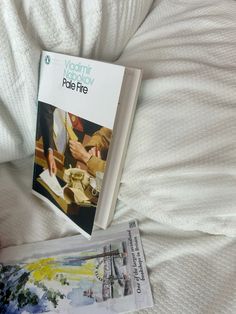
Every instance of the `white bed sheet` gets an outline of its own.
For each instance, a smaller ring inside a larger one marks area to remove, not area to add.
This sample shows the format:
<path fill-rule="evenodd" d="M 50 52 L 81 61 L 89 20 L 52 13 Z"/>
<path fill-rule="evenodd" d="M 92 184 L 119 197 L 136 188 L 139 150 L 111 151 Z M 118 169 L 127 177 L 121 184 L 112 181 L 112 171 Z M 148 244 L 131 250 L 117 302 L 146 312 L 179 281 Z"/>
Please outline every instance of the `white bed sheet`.
<path fill-rule="evenodd" d="M 145 210 L 145 214 L 150 218 L 186 230 L 198 230 L 214 234 L 236 235 L 236 126 L 236 57 L 236 1 L 186 1 L 157 1 L 141 26 L 128 43 L 117 63 L 139 67 L 144 70 L 144 78 L 127 157 L 119 198 L 129 206 L 136 209 L 141 213 Z"/>
<path fill-rule="evenodd" d="M 236 133 L 235 123 L 236 117 L 236 58 L 236 2 L 228 0 L 222 1 L 177 1 L 155 1 L 151 9 L 151 1 L 109 1 L 104 6 L 101 1 L 88 2 L 70 1 L 58 2 L 54 11 L 47 7 L 49 2 L 23 1 L 23 8 L 17 7 L 16 2 L 3 0 L 0 4 L 0 24 L 4 29 L 1 50 L 3 56 L 0 60 L 0 103 L 1 107 L 0 128 L 1 161 L 9 161 L 0 165 L 0 234 L 1 246 L 14 245 L 77 234 L 76 229 L 31 194 L 32 156 L 14 162 L 10 161 L 33 153 L 36 108 L 37 62 L 41 48 L 106 60 L 143 68 L 144 78 L 122 180 L 114 223 L 122 222 L 130 218 L 138 218 L 156 307 L 142 312 L 156 313 L 236 313 L 236 195 L 235 191 L 236 175 L 235 171 Z M 48 28 L 52 20 L 55 27 Z M 26 115 L 30 120 L 25 123 Z"/>
<path fill-rule="evenodd" d="M 236 313 L 236 282 L 235 278 L 236 266 L 236 239 L 220 235 L 210 235 L 195 231 L 182 231 L 166 225 L 158 223 L 135 210 L 130 208 L 119 200 L 113 224 L 120 223 L 134 218 L 139 220 L 140 231 L 148 268 L 155 305 L 152 309 L 140 311 L 140 313 L 161 313 L 165 314 L 182 313 L 186 314 L 221 313 Z M 37 198 L 30 193 L 32 168 L 32 157 L 17 162 L 0 165 L 1 182 L 5 182 L 4 187 L 0 185 L 1 202 L 0 209 L 0 232 L 1 246 L 5 246 L 38 241 L 77 234 L 76 229 L 60 216 L 55 213 Z"/>

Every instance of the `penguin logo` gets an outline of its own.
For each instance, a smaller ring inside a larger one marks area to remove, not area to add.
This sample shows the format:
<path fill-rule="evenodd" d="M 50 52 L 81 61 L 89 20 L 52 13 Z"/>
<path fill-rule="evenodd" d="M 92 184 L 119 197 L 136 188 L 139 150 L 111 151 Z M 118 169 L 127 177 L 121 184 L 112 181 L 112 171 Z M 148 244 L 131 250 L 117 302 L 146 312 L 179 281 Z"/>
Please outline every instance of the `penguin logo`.
<path fill-rule="evenodd" d="M 45 64 L 48 64 L 46 65 L 50 64 L 51 60 L 50 56 L 48 55 L 46 55 L 45 58 Z"/>

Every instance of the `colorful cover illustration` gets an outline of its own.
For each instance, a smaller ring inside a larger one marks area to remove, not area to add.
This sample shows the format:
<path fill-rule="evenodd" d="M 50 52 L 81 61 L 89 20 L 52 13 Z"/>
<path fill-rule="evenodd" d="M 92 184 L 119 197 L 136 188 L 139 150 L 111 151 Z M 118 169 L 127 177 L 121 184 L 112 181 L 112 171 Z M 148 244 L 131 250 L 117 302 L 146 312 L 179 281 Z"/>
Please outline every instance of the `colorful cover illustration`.
<path fill-rule="evenodd" d="M 33 193 L 47 201 L 57 211 L 64 214 L 77 225 L 81 233 L 87 237 L 91 236 L 99 195 L 102 190 L 102 184 L 107 162 L 108 154 L 112 137 L 112 133 L 124 74 L 124 67 L 96 61 L 59 54 L 43 51 L 41 59 L 40 77 L 38 99 L 38 111 L 36 133 L 35 160 L 33 178 Z"/>
<path fill-rule="evenodd" d="M 91 243 L 87 249 L 80 241 L 82 237 L 73 237 L 43 242 L 38 245 L 26 245 L 16 248 L 7 248 L 1 252 L 0 277 L 0 312 L 8 314 L 46 313 L 91 313 L 94 309 L 95 313 L 114 313 L 127 311 L 152 305 L 152 299 L 138 230 L 134 221 L 130 228 L 126 225 L 109 235 L 110 241 L 104 241 L 104 236 L 98 236 L 98 241 Z M 70 248 L 65 251 L 65 247 Z M 50 254 L 51 250 L 55 251 Z"/>

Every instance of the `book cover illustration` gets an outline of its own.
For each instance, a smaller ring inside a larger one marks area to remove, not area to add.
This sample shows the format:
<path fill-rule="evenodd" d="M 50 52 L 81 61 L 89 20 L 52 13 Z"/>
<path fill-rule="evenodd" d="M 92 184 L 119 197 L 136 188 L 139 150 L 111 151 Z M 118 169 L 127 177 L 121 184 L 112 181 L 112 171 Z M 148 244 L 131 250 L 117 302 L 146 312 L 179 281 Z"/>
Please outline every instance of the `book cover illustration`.
<path fill-rule="evenodd" d="M 124 71 L 124 67 L 53 53 L 43 52 L 41 62 L 40 79 L 38 101 L 38 110 L 36 134 L 35 157 L 33 179 L 33 192 L 38 196 L 57 208 L 75 223 L 79 227 L 79 231 L 87 237 L 91 236 L 99 195 L 101 193 L 104 174 L 106 167 L 109 149 L 112 137 L 112 133 Z M 106 78 L 108 73 L 113 76 L 113 80 L 109 83 Z"/>
<path fill-rule="evenodd" d="M 87 249 L 83 245 L 83 251 L 74 243 L 79 237 L 72 237 L 72 249 L 63 250 L 60 246 L 70 245 L 70 238 L 48 241 L 53 243 L 47 249 L 47 245 L 37 250 L 37 243 L 35 249 L 38 253 L 34 255 L 29 247 L 24 252 L 24 246 L 20 247 L 22 260 L 18 258 L 19 254 L 13 250 L 13 260 L 0 263 L 0 312 L 5 314 L 48 313 L 89 313 L 93 310 L 97 313 L 116 313 L 152 305 L 149 285 L 141 249 L 137 241 L 137 235 L 129 234 L 129 238 L 120 240 L 116 239 L 109 241 L 101 241 L 96 245 L 92 245 Z M 52 254 L 45 254 L 56 246 L 57 250 Z M 138 267 L 138 257 L 141 261 Z M 135 250 L 135 246 L 139 248 Z"/>
<path fill-rule="evenodd" d="M 107 155 L 113 131 L 108 128 L 103 127 L 74 115 L 56 107 L 39 101 L 38 104 L 38 114 L 36 140 L 35 161 L 33 179 L 33 190 L 44 196 L 54 204 L 63 210 L 67 215 L 70 218 L 90 235 L 92 231 L 94 217 L 106 164 Z"/>
<path fill-rule="evenodd" d="M 0 273 L 1 299 L 0 303 L 1 313 L 42 313 L 50 311 L 61 311 L 63 314 L 63 309 L 69 308 L 73 314 L 73 309 L 83 306 L 103 302 L 112 298 L 117 298 L 132 294 L 132 289 L 130 273 L 127 267 L 127 259 L 126 242 L 117 244 L 104 245 L 96 250 L 85 253 L 53 256 L 45 257 L 10 265 L 1 265 Z"/>

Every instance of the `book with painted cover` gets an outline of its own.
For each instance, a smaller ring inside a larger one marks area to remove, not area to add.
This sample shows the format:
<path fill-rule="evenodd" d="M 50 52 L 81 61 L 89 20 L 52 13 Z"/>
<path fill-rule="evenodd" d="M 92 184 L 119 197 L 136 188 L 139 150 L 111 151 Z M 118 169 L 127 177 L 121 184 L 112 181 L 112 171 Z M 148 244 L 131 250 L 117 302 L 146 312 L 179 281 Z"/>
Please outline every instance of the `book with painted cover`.
<path fill-rule="evenodd" d="M 120 179 L 134 114 L 141 80 L 141 70 L 103 62 L 56 53 L 43 51 L 41 57 L 38 99 L 38 111 L 36 131 L 36 139 L 33 181 L 33 193 L 48 203 L 51 208 L 75 224 L 80 232 L 87 237 L 91 238 L 94 222 L 98 226 L 105 229 L 112 220 L 119 186 Z"/>
<path fill-rule="evenodd" d="M 94 313 L 98 314 L 119 313 L 140 309 L 153 306 L 153 300 L 139 232 L 136 220 L 120 225 L 116 225 L 104 231 L 96 231 L 92 240 L 85 243 L 82 235 L 5 248 L 0 251 L 0 284 L 1 288 L 0 299 L 0 313 L 72 313 Z"/>

